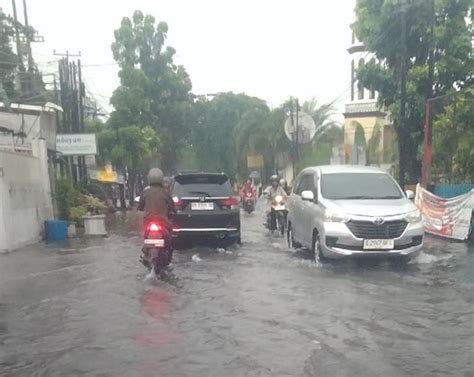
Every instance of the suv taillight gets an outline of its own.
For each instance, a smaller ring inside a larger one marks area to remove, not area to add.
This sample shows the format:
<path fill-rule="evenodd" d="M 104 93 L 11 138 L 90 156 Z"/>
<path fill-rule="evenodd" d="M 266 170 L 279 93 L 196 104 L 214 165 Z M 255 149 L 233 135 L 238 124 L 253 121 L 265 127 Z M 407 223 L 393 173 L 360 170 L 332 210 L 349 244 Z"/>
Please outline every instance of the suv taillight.
<path fill-rule="evenodd" d="M 173 199 L 174 204 L 176 209 L 182 209 L 184 205 L 184 203 L 181 199 L 176 196 L 174 196 Z"/>
<path fill-rule="evenodd" d="M 220 200 L 219 203 L 221 207 L 227 208 L 234 209 L 238 208 L 238 201 L 236 198 L 232 197 L 229 198 Z"/>

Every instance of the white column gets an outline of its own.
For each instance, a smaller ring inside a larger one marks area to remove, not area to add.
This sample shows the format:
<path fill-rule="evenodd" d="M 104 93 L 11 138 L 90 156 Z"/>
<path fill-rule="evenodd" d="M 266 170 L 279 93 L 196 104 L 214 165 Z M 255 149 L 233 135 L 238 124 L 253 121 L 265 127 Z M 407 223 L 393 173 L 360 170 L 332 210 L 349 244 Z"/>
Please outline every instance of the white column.
<path fill-rule="evenodd" d="M 0 152 L 0 253 L 8 251 L 10 247 L 9 248 L 8 241 L 6 236 L 5 221 L 5 217 L 7 213 L 7 194 L 6 179 L 4 175 L 6 173 L 5 170 L 4 161 L 2 158 L 2 152 Z"/>
<path fill-rule="evenodd" d="M 45 138 L 32 141 L 32 145 L 33 155 L 40 160 L 41 178 L 41 182 L 43 195 L 43 199 L 42 212 L 43 220 L 53 218 L 53 211 L 50 180 L 48 165 L 47 146 Z"/>

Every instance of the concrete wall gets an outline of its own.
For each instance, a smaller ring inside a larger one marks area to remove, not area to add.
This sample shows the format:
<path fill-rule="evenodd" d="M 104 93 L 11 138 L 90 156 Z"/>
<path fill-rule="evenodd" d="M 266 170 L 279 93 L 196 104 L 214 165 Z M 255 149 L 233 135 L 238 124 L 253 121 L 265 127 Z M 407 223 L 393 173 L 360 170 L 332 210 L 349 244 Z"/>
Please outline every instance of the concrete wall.
<path fill-rule="evenodd" d="M 53 111 L 48 111 L 45 109 L 44 111 L 26 112 L 21 113 L 19 109 L 12 109 L 11 111 L 1 110 L 0 108 L 0 127 L 3 127 L 18 133 L 22 131 L 28 136 L 22 141 L 26 144 L 30 144 L 34 140 L 45 139 L 49 150 L 55 150 L 56 140 L 56 132 L 57 128 L 56 113 Z M 11 136 L 0 134 L 0 144 L 11 144 Z M 16 144 L 21 144 L 21 138 L 15 137 Z"/>
<path fill-rule="evenodd" d="M 33 156 L 4 151 L 0 151 L 0 250 L 11 250 L 39 241 L 42 236 L 44 220 L 49 219 L 53 217 L 50 182 L 48 172 L 46 145 L 45 140 L 35 140 L 33 144 Z"/>

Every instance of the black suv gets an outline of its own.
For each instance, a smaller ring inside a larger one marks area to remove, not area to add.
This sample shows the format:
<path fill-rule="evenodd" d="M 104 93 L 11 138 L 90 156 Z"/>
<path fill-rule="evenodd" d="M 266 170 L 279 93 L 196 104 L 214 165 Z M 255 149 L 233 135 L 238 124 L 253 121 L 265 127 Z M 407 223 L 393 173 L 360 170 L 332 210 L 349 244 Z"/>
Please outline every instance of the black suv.
<path fill-rule="evenodd" d="M 240 242 L 240 212 L 237 199 L 233 195 L 232 187 L 228 177 L 222 173 L 201 173 L 182 173 L 175 176 L 172 188 L 172 196 L 177 212 L 172 218 L 173 222 L 173 239 L 180 241 L 203 241 L 220 240 L 229 243 Z"/>

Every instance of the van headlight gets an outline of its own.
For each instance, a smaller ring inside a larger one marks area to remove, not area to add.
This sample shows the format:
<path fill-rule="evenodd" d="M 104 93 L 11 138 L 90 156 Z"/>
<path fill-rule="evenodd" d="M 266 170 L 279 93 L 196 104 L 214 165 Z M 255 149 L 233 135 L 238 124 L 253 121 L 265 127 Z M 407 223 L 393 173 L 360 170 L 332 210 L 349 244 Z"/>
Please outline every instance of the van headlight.
<path fill-rule="evenodd" d="M 420 211 L 419 210 L 415 210 L 415 211 L 409 213 L 405 215 L 405 220 L 409 223 L 414 223 L 421 222 L 422 220 L 422 216 Z"/>
<path fill-rule="evenodd" d="M 324 221 L 327 222 L 343 223 L 347 223 L 350 219 L 350 218 L 347 214 L 340 212 L 329 210 L 325 210 L 324 215 Z"/>

